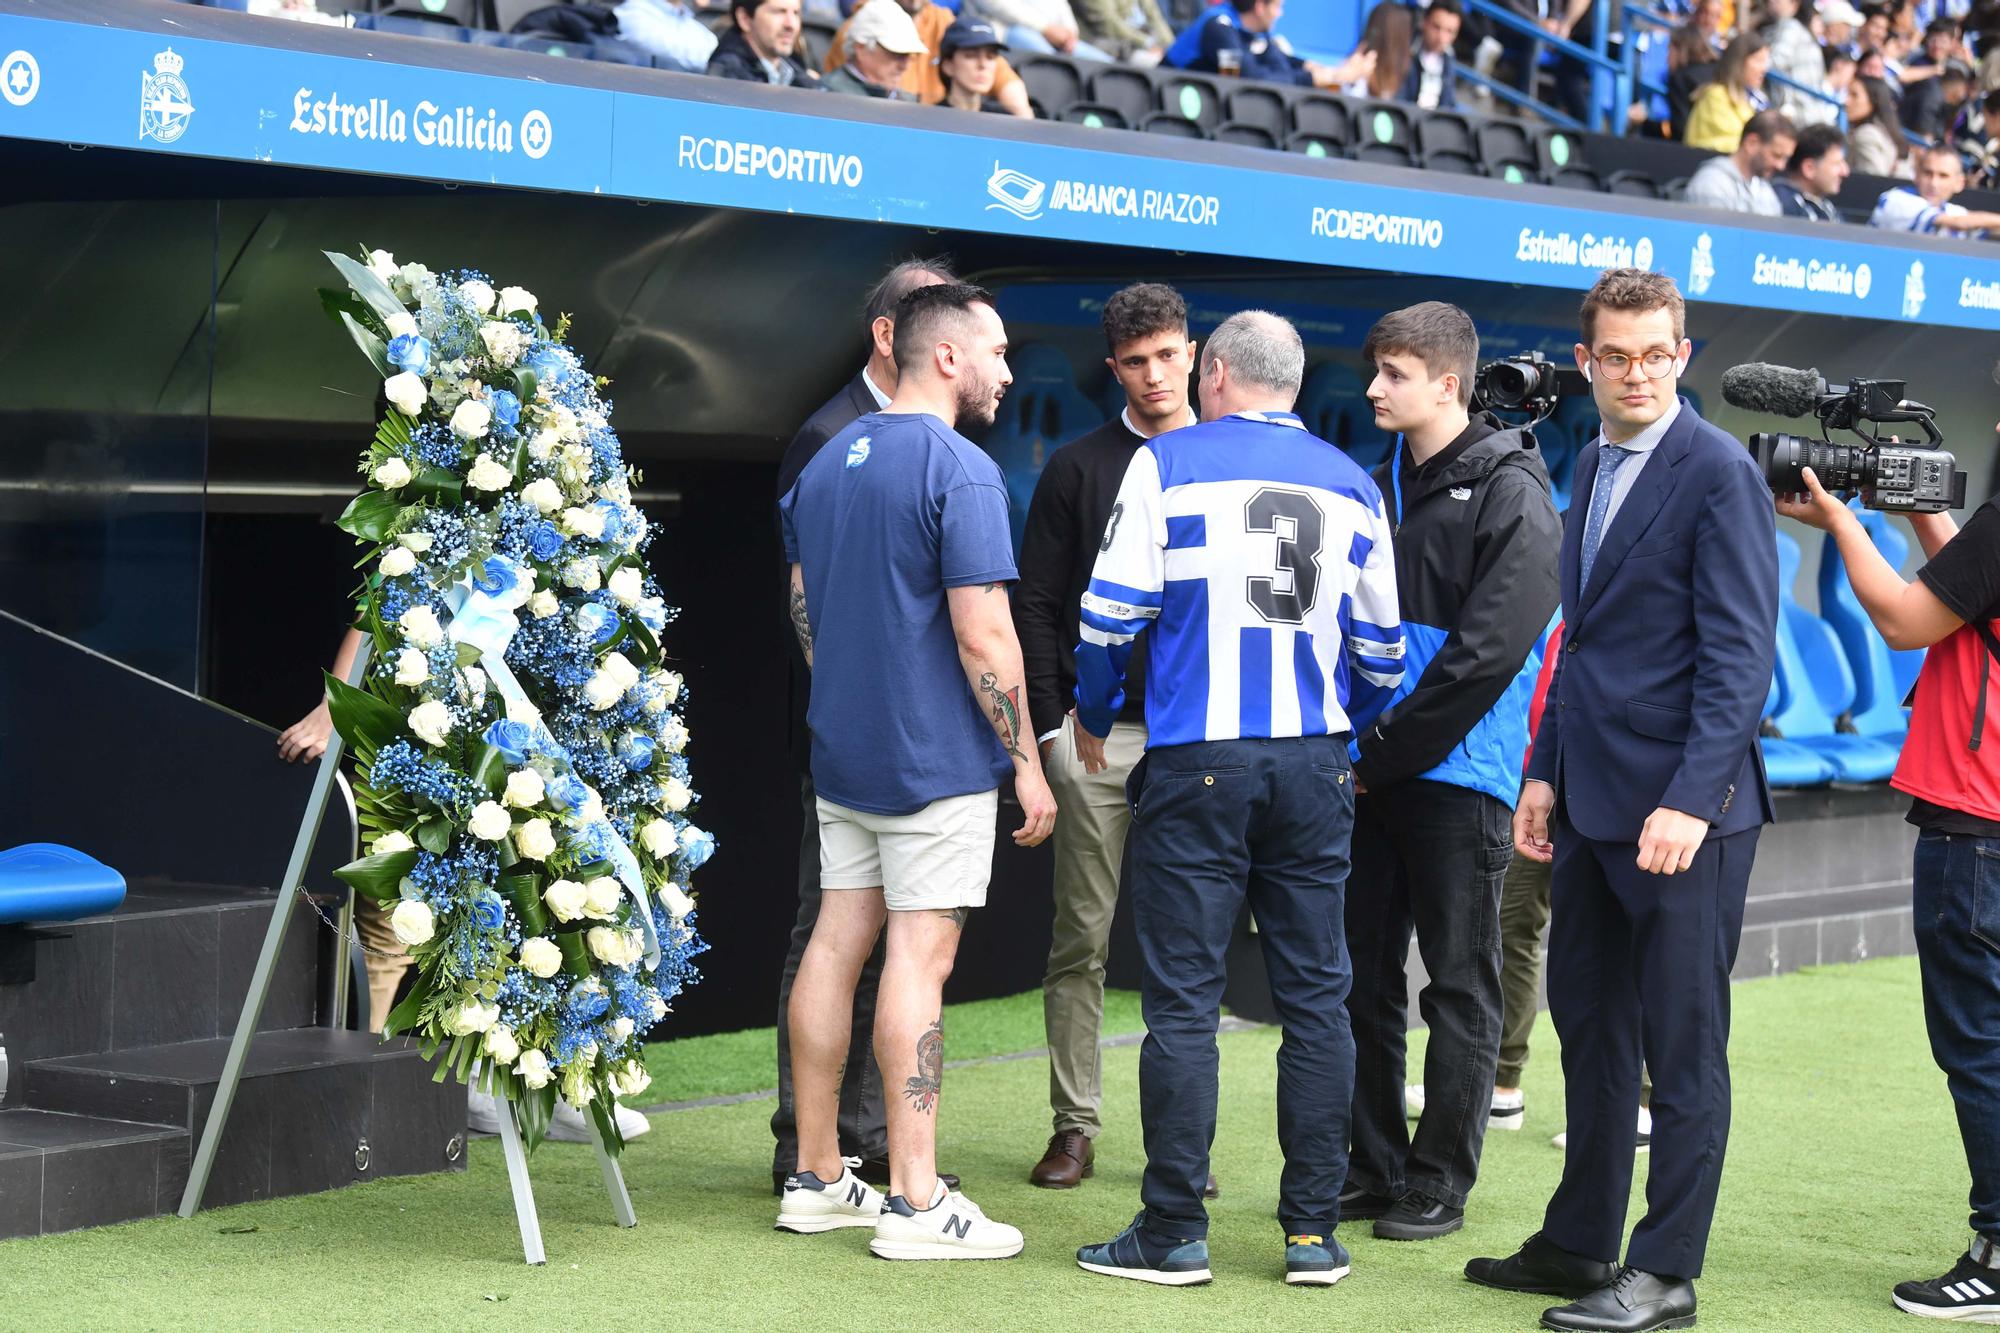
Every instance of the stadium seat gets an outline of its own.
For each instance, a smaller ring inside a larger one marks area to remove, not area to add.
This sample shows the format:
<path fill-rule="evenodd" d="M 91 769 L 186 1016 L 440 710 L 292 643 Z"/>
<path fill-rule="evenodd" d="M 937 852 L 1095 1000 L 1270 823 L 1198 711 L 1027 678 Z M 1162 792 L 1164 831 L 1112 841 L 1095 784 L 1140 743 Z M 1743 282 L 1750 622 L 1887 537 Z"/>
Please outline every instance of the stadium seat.
<path fill-rule="evenodd" d="M 1301 132 L 1292 134 L 1284 143 L 1286 151 L 1313 157 L 1327 158 L 1343 156 L 1344 147 L 1341 143 L 1316 134 Z"/>
<path fill-rule="evenodd" d="M 1226 118 L 1223 98 L 1216 84 L 1206 77 L 1175 70 L 1163 72 L 1158 87 L 1158 106 L 1162 110 L 1199 124 L 1205 132 L 1212 133 Z"/>
<path fill-rule="evenodd" d="M 123 901 L 127 887 L 122 874 L 74 849 L 50 843 L 29 843 L 0 852 L 0 926 L 39 921 L 67 921 L 114 911 Z"/>
<path fill-rule="evenodd" d="M 1469 160 L 1476 160 L 1478 151 L 1470 121 L 1464 116 L 1449 111 L 1432 111 L 1420 116 L 1414 127 L 1414 143 L 1419 154 L 1427 159 L 1433 154 L 1443 152 L 1459 155 Z"/>
<path fill-rule="evenodd" d="M 1228 118 L 1230 122 L 1260 126 L 1270 132 L 1275 142 L 1282 143 L 1290 132 L 1290 109 L 1284 94 L 1271 87 L 1247 86 L 1231 90 L 1227 98 Z"/>
<path fill-rule="evenodd" d="M 1352 113 L 1345 102 L 1327 95 L 1313 95 L 1299 98 L 1292 104 L 1292 128 L 1296 134 L 1313 136 L 1343 149 L 1355 139 Z"/>
<path fill-rule="evenodd" d="M 982 445 L 1000 466 L 1007 480 L 1012 538 L 1017 555 L 1030 501 L 1048 454 L 1103 422 L 1098 406 L 1076 388 L 1073 369 L 1065 352 L 1050 343 L 1031 343 L 1009 350 L 1009 364 L 1015 378 Z"/>
<path fill-rule="evenodd" d="M 1272 131 L 1260 125 L 1231 121 L 1222 124 L 1215 129 L 1213 136 L 1217 141 L 1274 150 L 1280 146 Z"/>
<path fill-rule="evenodd" d="M 598 37 L 588 43 L 592 58 L 599 61 L 645 67 L 652 67 L 654 62 L 651 56 L 642 49 L 628 42 L 616 38 Z"/>
<path fill-rule="evenodd" d="M 1537 168 L 1544 179 L 1553 183 L 1557 173 L 1576 167 L 1589 167 L 1582 150 L 1582 140 L 1568 131 L 1552 129 L 1537 133 L 1534 142 Z"/>
<path fill-rule="evenodd" d="M 1619 170 L 1611 173 L 1604 181 L 1604 189 L 1611 194 L 1656 199 L 1661 198 L 1661 186 L 1649 174 L 1634 170 Z"/>
<path fill-rule="evenodd" d="M 1671 178 L 1661 186 L 1661 197 L 1666 201 L 1684 201 L 1688 178 L 1684 176 Z"/>
<path fill-rule="evenodd" d="M 1120 112 L 1113 108 L 1095 103 L 1079 101 L 1066 106 L 1055 118 L 1065 122 L 1083 125 L 1093 128 L 1105 128 L 1128 129 L 1129 125 Z"/>
<path fill-rule="evenodd" d="M 597 58 L 590 43 L 568 41 L 540 33 L 513 34 L 487 33 L 482 32 L 471 35 L 474 42 L 550 56 L 589 61 Z"/>
<path fill-rule="evenodd" d="M 1821 757 L 1793 742 L 1766 735 L 1759 738 L 1768 780 L 1772 786 L 1793 788 L 1822 785 L 1834 778 L 1833 766 Z M 1764 716 L 1767 721 L 1777 706 L 1779 694 L 1775 674 L 1765 704 Z"/>
<path fill-rule="evenodd" d="M 384 13 L 373 15 L 355 15 L 355 26 L 395 35 L 463 42 L 469 38 L 469 30 L 456 23 Z"/>
<path fill-rule="evenodd" d="M 1072 104 L 1086 100 L 1083 76 L 1075 63 L 1059 57 L 1030 55 L 1019 58 L 1016 67 L 1027 88 L 1030 98 L 1044 109 L 1048 118 L 1062 119 L 1065 109 Z"/>
<path fill-rule="evenodd" d="M 529 13 L 548 7 L 550 0 L 488 0 L 493 29 L 502 32 L 511 32 L 516 24 Z M 812 20 L 807 20 L 808 26 L 812 26 Z"/>
<path fill-rule="evenodd" d="M 1780 738 L 1795 742 L 1833 765 L 1835 780 L 1860 783 L 1876 782 L 1888 778 L 1895 768 L 1900 747 L 1874 738 L 1838 732 L 1835 719 L 1851 706 L 1855 684 L 1831 626 L 1799 604 L 1791 592 L 1801 563 L 1798 543 L 1784 531 L 1777 533 L 1780 611 L 1777 629 L 1776 678 L 1780 699 L 1769 720 Z"/>
<path fill-rule="evenodd" d="M 1416 145 L 1409 113 L 1402 105 L 1385 102 L 1368 102 L 1361 106 L 1355 118 L 1357 157 L 1361 145 L 1401 148 L 1406 157 L 1413 157 Z"/>
<path fill-rule="evenodd" d="M 1129 125 L 1138 126 L 1156 108 L 1153 82 L 1141 71 L 1123 66 L 1103 65 L 1094 72 L 1089 83 L 1089 100 L 1116 109 Z"/>
<path fill-rule="evenodd" d="M 819 70 L 823 68 L 826 55 L 831 48 L 838 30 L 838 25 L 821 19 L 806 18 L 801 25 L 801 42 L 804 49 L 801 59 L 810 69 Z"/>
<path fill-rule="evenodd" d="M 1924 655 L 1922 650 L 1892 651 L 1862 609 L 1832 537 L 1826 536 L 1817 577 L 1820 613 L 1832 628 L 1855 680 L 1855 696 L 1846 719 L 1858 733 L 1900 744 L 1907 731 L 1908 717 L 1901 704 L 1909 689 L 1903 678 L 1913 681 Z M 1859 518 L 1885 560 L 1900 571 L 1909 548 L 1906 538 L 1882 513 L 1859 509 Z"/>
<path fill-rule="evenodd" d="M 1479 158 L 1488 176 L 1517 183 L 1533 180 L 1537 173 L 1535 148 L 1523 126 L 1515 122 L 1503 120 L 1490 120 L 1480 125 L 1474 134 Z"/>
<path fill-rule="evenodd" d="M 1462 153 L 1442 149 L 1423 153 L 1419 161 L 1424 169 L 1466 175 L 1477 175 L 1481 172 L 1476 159 Z"/>
<path fill-rule="evenodd" d="M 470 28 L 482 28 L 488 25 L 485 0 L 398 0 L 395 4 L 375 5 L 378 13 L 431 21 L 453 22 Z"/>
<path fill-rule="evenodd" d="M 1311 370 L 1305 378 L 1295 409 L 1311 433 L 1343 450 L 1357 464 L 1368 471 L 1385 462 L 1394 439 L 1376 426 L 1372 410 L 1366 399 L 1364 383 L 1359 373 L 1349 365 L 1325 361 Z"/>
<path fill-rule="evenodd" d="M 1557 188 L 1594 192 L 1602 191 L 1602 182 L 1594 170 L 1584 165 L 1571 165 L 1557 170 L 1546 177 L 1546 183 Z"/>
<path fill-rule="evenodd" d="M 1146 115 L 1136 127 L 1142 132 L 1188 139 L 1205 139 L 1211 136 L 1198 122 L 1184 118 L 1174 111 L 1155 111 Z"/>
<path fill-rule="evenodd" d="M 1353 160 L 1379 165 L 1414 167 L 1418 165 L 1410 150 L 1394 144 L 1372 143 L 1363 142 L 1355 147 L 1352 153 Z"/>
<path fill-rule="evenodd" d="M 1532 432 L 1550 479 L 1552 500 L 1559 512 L 1567 509 L 1569 501 L 1569 482 L 1575 463 L 1577 444 L 1573 429 L 1561 420 L 1559 414 L 1533 426 Z"/>

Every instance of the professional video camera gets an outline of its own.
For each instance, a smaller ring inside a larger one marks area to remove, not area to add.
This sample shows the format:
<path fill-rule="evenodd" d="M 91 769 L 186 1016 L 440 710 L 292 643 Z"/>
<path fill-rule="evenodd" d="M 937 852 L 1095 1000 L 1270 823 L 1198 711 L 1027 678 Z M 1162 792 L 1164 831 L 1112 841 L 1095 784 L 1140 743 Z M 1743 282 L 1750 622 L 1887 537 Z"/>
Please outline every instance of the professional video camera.
<path fill-rule="evenodd" d="M 1956 469 L 1954 455 L 1944 450 L 1931 407 L 1903 398 L 1906 382 L 1882 379 L 1855 380 L 1846 385 L 1831 385 L 1816 372 L 1753 362 L 1726 369 L 1721 380 L 1724 399 L 1736 407 L 1790 417 L 1816 416 L 1824 433 L 1819 441 L 1783 433 L 1753 434 L 1747 443 L 1775 494 L 1802 494 L 1807 490 L 1800 471 L 1810 466 L 1826 491 L 1839 494 L 1858 492 L 1866 508 L 1892 512 L 1935 513 L 1963 506 L 1967 475 Z M 1930 448 L 1882 440 L 1861 424 L 1916 423 L 1927 436 Z M 1839 444 L 1823 438 L 1828 428 L 1851 432 L 1867 442 L 1865 446 Z"/>
<path fill-rule="evenodd" d="M 1572 369 L 1559 368 L 1537 350 L 1492 361 L 1480 366 L 1474 375 L 1474 409 L 1501 412 L 1524 412 L 1530 416 L 1530 425 L 1537 424 L 1553 413 L 1560 397 L 1585 392 L 1585 380 Z"/>

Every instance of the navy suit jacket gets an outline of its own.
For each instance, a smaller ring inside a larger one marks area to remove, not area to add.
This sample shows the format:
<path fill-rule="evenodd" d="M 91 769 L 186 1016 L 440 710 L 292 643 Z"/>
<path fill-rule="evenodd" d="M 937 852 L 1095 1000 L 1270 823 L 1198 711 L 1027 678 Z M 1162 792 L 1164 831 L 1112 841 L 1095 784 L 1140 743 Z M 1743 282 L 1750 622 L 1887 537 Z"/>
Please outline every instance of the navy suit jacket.
<path fill-rule="evenodd" d="M 1760 471 L 1741 442 L 1702 420 L 1683 397 L 1679 415 L 1644 466 L 1601 539 L 1588 586 L 1578 587 L 1580 549 L 1601 446 L 1593 442 L 1579 457 L 1561 557 L 1564 647 L 1556 664 L 1527 776 L 1552 783 L 1571 827 L 1594 841 L 1636 842 L 1647 817 L 1661 805 L 1707 819 L 1715 836 L 1756 828 L 1774 817 L 1757 734 L 1774 669 L 1778 584 L 1772 497 Z"/>

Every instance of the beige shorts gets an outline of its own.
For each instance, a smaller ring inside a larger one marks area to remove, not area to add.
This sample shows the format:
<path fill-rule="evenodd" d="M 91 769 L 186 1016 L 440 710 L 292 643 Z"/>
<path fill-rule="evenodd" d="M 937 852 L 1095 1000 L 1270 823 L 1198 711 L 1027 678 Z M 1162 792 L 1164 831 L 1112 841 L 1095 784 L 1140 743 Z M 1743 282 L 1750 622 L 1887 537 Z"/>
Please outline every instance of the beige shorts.
<path fill-rule="evenodd" d="M 858 811 L 818 797 L 822 890 L 881 888 L 890 911 L 940 910 L 983 906 L 990 878 L 997 823 L 998 789 L 936 800 L 913 814 L 893 816 Z"/>

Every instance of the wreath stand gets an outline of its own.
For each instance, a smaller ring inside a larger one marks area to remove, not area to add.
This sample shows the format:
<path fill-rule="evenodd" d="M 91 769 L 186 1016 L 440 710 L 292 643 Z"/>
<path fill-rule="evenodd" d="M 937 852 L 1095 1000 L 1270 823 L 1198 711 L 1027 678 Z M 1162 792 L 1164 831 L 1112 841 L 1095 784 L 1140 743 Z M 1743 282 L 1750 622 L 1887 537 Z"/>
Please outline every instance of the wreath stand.
<path fill-rule="evenodd" d="M 243 1067 L 266 1000 L 286 933 L 299 897 L 306 864 L 322 823 L 345 745 L 336 729 L 330 733 L 249 986 L 177 1215 L 189 1220 L 200 1208 L 241 1079 Z M 545 1265 L 546 1256 L 523 1143 L 512 1104 L 500 1099 L 500 1136 L 526 1264 Z M 596 1132 L 592 1143 L 616 1224 L 627 1229 L 638 1225 L 617 1158 L 609 1152 L 594 1117 L 585 1117 Z M 360 684 L 373 644 L 364 636 L 345 679 L 350 686 Z M 353 912 L 351 896 L 342 917 L 344 927 Z"/>

